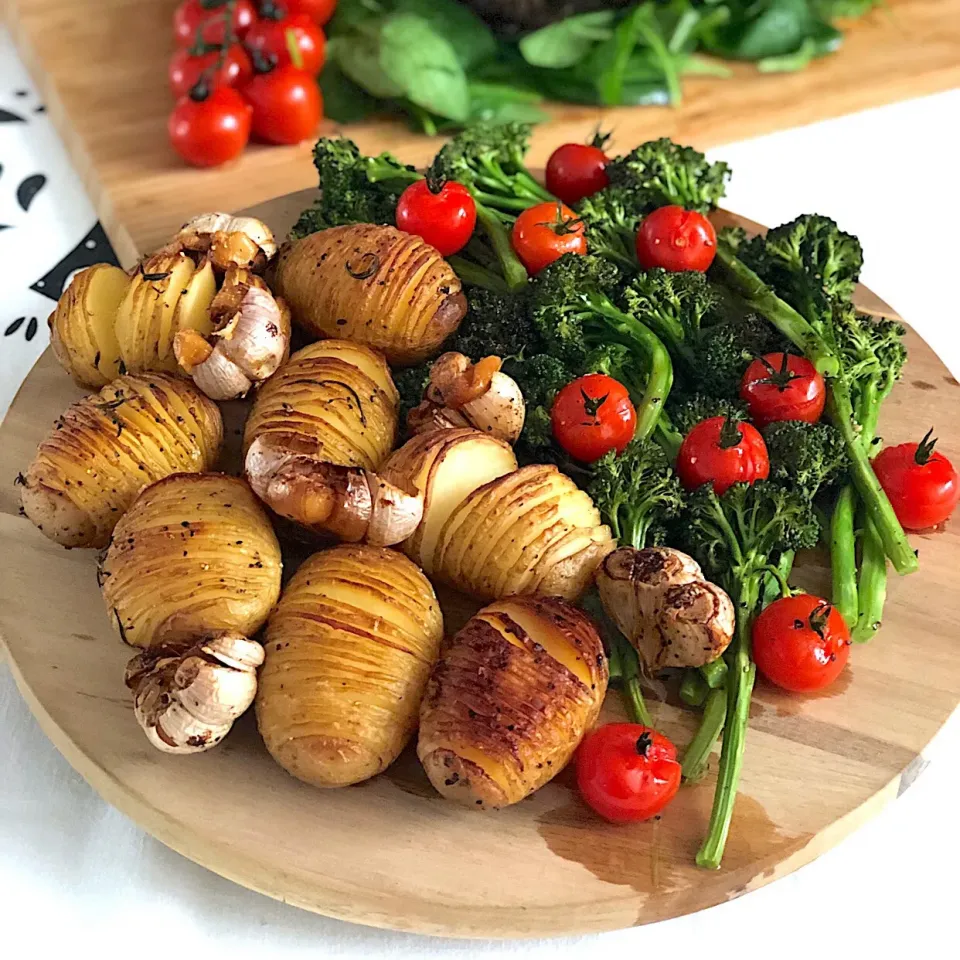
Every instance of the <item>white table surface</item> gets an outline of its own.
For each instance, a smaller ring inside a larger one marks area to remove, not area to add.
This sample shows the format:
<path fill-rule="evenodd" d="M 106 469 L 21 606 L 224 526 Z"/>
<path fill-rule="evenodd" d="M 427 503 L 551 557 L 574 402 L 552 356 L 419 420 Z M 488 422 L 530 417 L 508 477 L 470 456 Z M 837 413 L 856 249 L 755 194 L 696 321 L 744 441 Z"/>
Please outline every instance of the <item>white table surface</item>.
<path fill-rule="evenodd" d="M 44 957 L 95 950 L 100 958 L 225 957 L 502 957 L 665 956 L 670 951 L 749 960 L 767 956 L 886 957 L 904 953 L 956 955 L 956 916 L 960 723 L 956 714 L 925 754 L 931 762 L 909 791 L 843 844 L 789 877 L 733 902 L 685 918 L 602 936 L 508 943 L 442 940 L 378 931 L 309 914 L 240 888 L 171 852 L 101 800 L 65 762 L 36 726 L 6 667 L 0 665 L 0 956 Z M 960 375 L 960 329 L 957 294 L 960 193 L 957 188 L 960 91 L 954 91 L 714 150 L 735 169 L 727 204 L 748 217 L 772 225 L 811 209 L 831 216 L 861 237 L 867 254 L 863 279 L 909 320 Z M 5 34 L 0 30 L 0 416 L 47 340 L 45 320 L 53 301 L 32 287 L 73 249 L 71 264 L 91 248 L 103 259 L 92 210 Z M 47 180 L 25 210 L 22 200 L 39 172 Z M 958 409 L 944 410 L 940 430 L 957 430 Z"/>

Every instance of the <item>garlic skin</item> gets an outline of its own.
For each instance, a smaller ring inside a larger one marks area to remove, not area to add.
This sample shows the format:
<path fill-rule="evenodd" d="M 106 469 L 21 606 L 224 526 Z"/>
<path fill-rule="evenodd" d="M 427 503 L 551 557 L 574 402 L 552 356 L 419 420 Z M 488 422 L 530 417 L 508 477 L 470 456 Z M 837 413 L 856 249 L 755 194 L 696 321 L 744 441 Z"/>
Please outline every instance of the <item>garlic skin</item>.
<path fill-rule="evenodd" d="M 646 670 L 651 673 L 667 667 L 702 666 L 720 656 L 732 640 L 735 624 L 735 608 L 729 596 L 718 586 L 705 580 L 699 564 L 687 554 L 669 547 L 650 547 L 640 550 L 630 547 L 621 547 L 606 557 L 596 572 L 596 582 L 604 609 L 637 651 Z"/>
<path fill-rule="evenodd" d="M 257 669 L 264 661 L 264 651 L 260 644 L 237 633 L 220 632 L 185 649 L 156 648 L 145 651 L 128 662 L 124 682 L 134 692 L 134 715 L 153 746 L 166 753 L 185 755 L 203 752 L 215 746 L 227 735 L 236 719 L 246 711 L 253 701 L 257 690 Z"/>
<path fill-rule="evenodd" d="M 272 433 L 257 437 L 248 449 L 245 460 L 245 474 L 255 494 L 276 513 L 316 531 L 330 533 L 347 542 L 363 542 L 380 546 L 390 546 L 402 542 L 414 532 L 422 519 L 423 499 L 417 492 L 403 490 L 368 470 L 329 463 L 320 459 L 318 445 L 311 446 L 299 435 Z"/>
<path fill-rule="evenodd" d="M 260 272 L 276 254 L 278 249 L 274 235 L 268 226 L 254 217 L 238 216 L 220 212 L 200 214 L 184 224 L 172 240 L 171 245 L 183 250 L 207 253 L 214 267 L 223 273 L 232 266 L 243 267 Z"/>
<path fill-rule="evenodd" d="M 449 352 L 440 356 L 431 367 L 429 383 L 422 403 L 408 414 L 407 426 L 412 435 L 451 427 L 472 427 L 511 444 L 518 439 L 525 421 L 525 405 L 521 389 L 515 381 L 499 369 L 501 361 L 497 356 L 486 357 L 474 364 L 464 354 Z"/>

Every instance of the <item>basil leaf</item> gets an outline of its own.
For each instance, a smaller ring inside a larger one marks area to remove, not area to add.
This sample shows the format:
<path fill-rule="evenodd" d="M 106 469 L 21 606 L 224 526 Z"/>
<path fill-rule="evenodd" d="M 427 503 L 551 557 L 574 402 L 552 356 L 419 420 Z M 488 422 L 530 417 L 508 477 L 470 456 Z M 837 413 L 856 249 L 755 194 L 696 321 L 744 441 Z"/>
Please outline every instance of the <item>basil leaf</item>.
<path fill-rule="evenodd" d="M 322 91 L 325 116 L 339 123 L 353 123 L 361 121 L 384 108 L 382 103 L 345 75 L 336 59 L 330 58 L 318 79 Z"/>
<path fill-rule="evenodd" d="M 455 51 L 459 61 L 465 70 L 496 53 L 497 44 L 493 33 L 487 25 L 465 5 L 453 0 L 401 0 L 397 5 L 397 12 L 416 14 L 423 18 L 436 32 L 447 39 Z"/>
<path fill-rule="evenodd" d="M 541 99 L 540 95 L 525 89 L 503 84 L 471 82 L 469 86 L 471 101 L 470 120 L 474 122 L 505 123 L 511 122 L 536 123 L 548 119 L 548 115 L 539 106 Z"/>
<path fill-rule="evenodd" d="M 525 36 L 519 41 L 519 48 L 525 60 L 532 65 L 545 68 L 560 69 L 575 65 L 587 54 L 596 43 L 609 39 L 613 32 L 614 11 L 597 11 L 568 17 Z"/>
<path fill-rule="evenodd" d="M 336 38 L 334 46 L 335 61 L 348 78 L 375 97 L 387 99 L 402 96 L 404 92 L 403 86 L 394 81 L 382 67 L 380 61 L 381 49 L 381 39 L 378 33 L 349 35 Z"/>
<path fill-rule="evenodd" d="M 380 31 L 380 64 L 384 72 L 412 103 L 442 117 L 463 122 L 469 118 L 470 100 L 465 73 L 450 42 L 432 28 L 424 18 L 413 14 L 399 14 L 386 19 Z"/>
<path fill-rule="evenodd" d="M 797 50 L 811 33 L 816 22 L 807 0 L 764 0 L 736 13 L 731 20 L 717 30 L 708 49 L 731 58 L 755 61 L 763 58 L 787 54 Z"/>

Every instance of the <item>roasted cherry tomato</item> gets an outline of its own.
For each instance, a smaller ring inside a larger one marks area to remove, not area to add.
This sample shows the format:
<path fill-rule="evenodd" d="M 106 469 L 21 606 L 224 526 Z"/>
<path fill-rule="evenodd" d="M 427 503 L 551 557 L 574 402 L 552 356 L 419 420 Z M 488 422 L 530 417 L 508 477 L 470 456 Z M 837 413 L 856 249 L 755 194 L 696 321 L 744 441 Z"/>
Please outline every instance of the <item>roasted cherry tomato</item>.
<path fill-rule="evenodd" d="M 681 766 L 677 759 L 677 750 L 672 742 L 651 728 L 632 723 L 610 723 L 587 734 L 578 749 L 576 757 L 576 771 L 579 790 L 586 803 L 602 817 L 612 822 L 621 823 L 647 820 L 662 811 L 678 791 L 681 779 Z"/>
<path fill-rule="evenodd" d="M 203 84 L 197 84 L 188 95 L 179 99 L 169 118 L 168 131 L 172 146 L 183 159 L 194 166 L 216 166 L 236 157 L 242 152 L 249 139 L 251 127 L 251 107 L 237 91 L 230 87 L 221 86 L 210 89 Z"/>
<path fill-rule="evenodd" d="M 636 427 L 636 411 L 626 388 L 618 381 L 604 374 L 588 374 L 569 383 L 558 392 L 551 408 L 552 434 L 563 449 L 576 459 L 585 462 L 593 462 L 612 450 L 622 452 L 632 438 Z"/>
<path fill-rule="evenodd" d="M 949 518 L 960 500 L 960 484 L 957 472 L 949 460 L 934 450 L 937 438 L 931 438 L 932 430 L 918 443 L 907 443 L 883 449 L 873 461 L 875 473 L 888 497 L 901 524 L 908 530 L 923 530 L 939 526 Z"/>
<path fill-rule="evenodd" d="M 337 0 L 280 0 L 279 6 L 283 7 L 291 14 L 304 14 L 308 16 L 319 26 L 325 25 L 331 18 L 337 6 Z"/>
<path fill-rule="evenodd" d="M 442 256 L 449 256 L 459 251 L 469 240 L 476 224 L 476 205 L 468 189 L 456 181 L 438 181 L 429 177 L 412 184 L 405 189 L 398 201 L 396 211 L 396 224 L 399 229 L 417 235 L 437 249 Z"/>
<path fill-rule="evenodd" d="M 740 396 L 747 404 L 751 420 L 761 429 L 770 423 L 789 420 L 815 423 L 820 419 L 825 405 L 826 391 L 824 380 L 809 360 L 800 356 L 778 352 L 768 354 L 752 362 L 743 375 L 740 386 Z"/>
<path fill-rule="evenodd" d="M 545 180 L 547 189 L 565 203 L 572 205 L 606 187 L 610 183 L 605 169 L 609 159 L 602 148 L 610 136 L 597 134 L 590 144 L 572 143 L 563 144 L 552 153 L 546 165 Z"/>
<path fill-rule="evenodd" d="M 252 108 L 252 133 L 258 140 L 278 144 L 294 144 L 313 137 L 322 118 L 322 97 L 315 79 L 311 74 L 287 64 L 256 74 L 241 90 Z"/>
<path fill-rule="evenodd" d="M 660 267 L 672 272 L 693 271 L 706 271 L 714 259 L 716 248 L 716 232 L 709 220 L 697 211 L 689 211 L 679 206 L 671 205 L 656 209 L 642 221 L 636 237 L 636 250 L 639 263 L 645 269 Z"/>
<path fill-rule="evenodd" d="M 175 51 L 169 65 L 169 78 L 171 91 L 176 98 L 187 95 L 202 76 L 213 86 L 234 86 L 244 83 L 251 77 L 253 72 L 251 62 L 244 48 L 239 44 L 232 44 L 225 53 L 223 63 L 217 66 L 221 53 L 220 48 L 181 48 Z"/>
<path fill-rule="evenodd" d="M 262 9 L 261 18 L 248 29 L 244 42 L 249 50 L 258 52 L 279 66 L 291 64 L 313 75 L 319 74 L 325 60 L 325 37 L 321 29 L 305 14 L 287 15 L 282 8 L 270 5 Z M 291 58 L 291 48 L 294 44 L 297 50 L 298 62 L 294 63 Z"/>
<path fill-rule="evenodd" d="M 226 0 L 183 0 L 174 11 L 173 27 L 175 40 L 178 46 L 188 47 L 199 41 L 208 44 L 224 44 L 227 33 Z M 257 12 L 250 0 L 237 0 L 232 19 L 233 31 L 236 39 L 243 39 L 247 31 L 257 18 Z"/>
<path fill-rule="evenodd" d="M 534 275 L 566 253 L 586 254 L 587 248 L 583 222 L 573 210 L 558 201 L 557 203 L 542 203 L 522 211 L 515 222 L 512 233 L 512 245 L 519 258 L 526 268 L 529 274 Z"/>
<path fill-rule="evenodd" d="M 825 600 L 805 593 L 779 599 L 768 606 L 756 617 L 752 627 L 752 646 L 753 656 L 759 670 L 771 682 L 785 689 L 797 692 L 810 692 L 827 686 L 837 678 L 848 661 L 851 641 L 848 628 L 839 612 Z"/>
<path fill-rule="evenodd" d="M 764 440 L 755 427 L 745 422 L 740 423 L 723 416 L 717 416 L 696 424 L 683 441 L 677 456 L 676 469 L 679 478 L 686 489 L 693 490 L 710 481 L 717 495 L 721 495 L 731 486 L 737 483 L 751 483 L 759 479 L 766 479 L 769 474 L 769 458 Z"/>

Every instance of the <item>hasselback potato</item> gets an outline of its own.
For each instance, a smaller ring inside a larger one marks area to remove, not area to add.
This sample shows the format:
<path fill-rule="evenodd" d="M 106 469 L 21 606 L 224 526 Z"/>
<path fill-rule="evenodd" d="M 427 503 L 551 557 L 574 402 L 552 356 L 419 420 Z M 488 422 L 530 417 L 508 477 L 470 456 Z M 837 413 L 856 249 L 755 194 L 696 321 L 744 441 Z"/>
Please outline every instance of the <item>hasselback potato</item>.
<path fill-rule="evenodd" d="M 391 364 L 413 365 L 438 352 L 443 340 L 456 330 L 467 309 L 459 278 L 437 251 L 420 238 L 387 226 L 357 224 L 326 229 L 284 245 L 277 258 L 272 281 L 273 290 L 287 301 L 295 321 L 312 336 L 345 338 L 381 349 Z"/>
<path fill-rule="evenodd" d="M 555 776 L 569 760 L 583 736 L 597 718 L 606 690 L 609 673 L 602 643 L 594 625 L 583 612 L 560 599 L 527 597 L 503 600 L 481 609 L 444 648 L 429 681 L 420 716 L 417 753 L 433 785 L 443 795 L 474 807 L 502 807 L 518 802 Z"/>
<path fill-rule="evenodd" d="M 197 472 L 211 469 L 218 456 L 223 434 L 222 420 L 218 408 L 189 382 L 162 373 L 122 376 L 95 394 L 71 404 L 41 445 L 22 479 L 21 501 L 24 512 L 50 539 L 69 547 L 105 547 L 116 523 L 144 487 L 176 472 Z"/>
<path fill-rule="evenodd" d="M 228 630 L 249 637 L 262 626 L 279 597 L 281 572 L 280 549 L 271 523 L 244 480 L 215 473 L 173 475 L 145 489 L 117 525 L 99 573 L 105 603 L 113 626 L 126 642 L 137 647 L 184 647 L 205 636 Z"/>
<path fill-rule="evenodd" d="M 259 728 L 269 752 L 290 774 L 316 786 L 333 787 L 359 782 L 384 770 L 398 755 L 416 728 L 419 704 L 442 639 L 442 617 L 432 587 L 420 571 L 402 554 L 378 547 L 343 545 L 313 555 L 292 578 L 269 622 L 264 641 L 266 660 L 260 675 L 256 705 Z"/>

